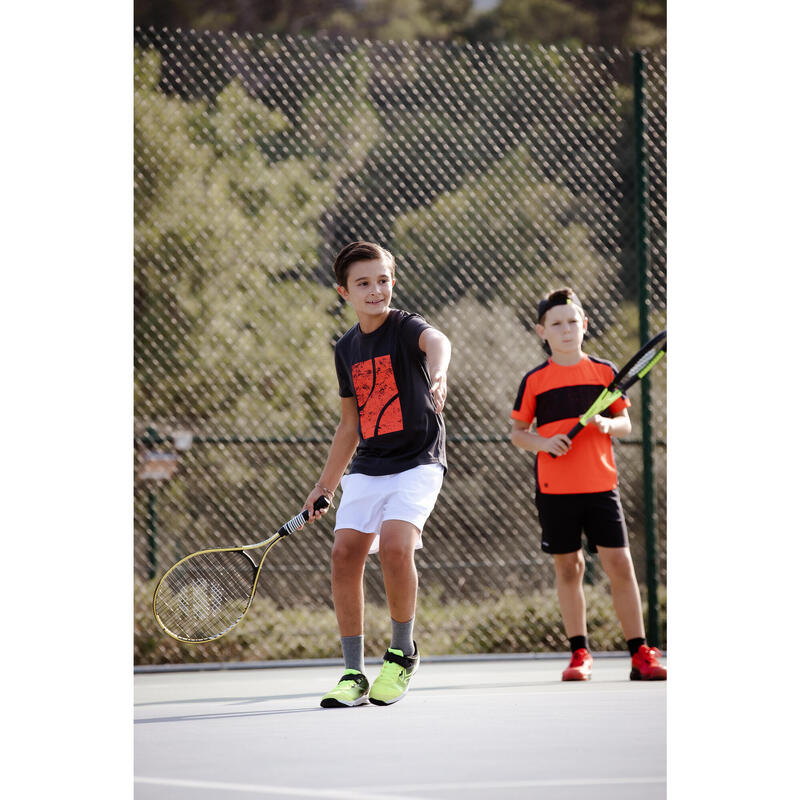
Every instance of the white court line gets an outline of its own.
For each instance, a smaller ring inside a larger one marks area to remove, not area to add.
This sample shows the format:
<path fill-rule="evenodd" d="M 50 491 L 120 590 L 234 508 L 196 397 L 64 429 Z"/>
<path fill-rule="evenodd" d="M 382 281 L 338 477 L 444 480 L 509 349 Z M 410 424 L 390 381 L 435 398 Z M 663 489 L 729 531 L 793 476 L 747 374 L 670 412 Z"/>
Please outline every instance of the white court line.
<path fill-rule="evenodd" d="M 591 685 L 575 682 L 573 684 L 559 683 L 557 687 L 531 691 L 521 691 L 525 686 L 508 692 L 502 685 L 496 688 L 488 687 L 470 691 L 462 691 L 472 687 L 451 687 L 423 686 L 417 687 L 417 692 L 413 692 L 414 686 L 409 691 L 409 697 L 413 694 L 418 697 L 424 692 L 426 700 L 442 698 L 448 701 L 469 698 L 485 698 L 486 694 L 496 697 L 539 697 L 543 695 L 563 695 L 569 692 L 592 691 L 595 695 L 600 694 L 606 695 L 615 694 L 632 696 L 632 691 L 654 691 L 665 688 L 665 682 L 640 682 L 638 686 L 626 683 L 625 688 L 621 688 L 615 683 L 604 685 L 599 681 Z M 138 701 L 137 707 L 158 704 L 164 706 L 193 704 L 197 705 L 240 704 L 244 702 L 270 704 L 285 702 L 286 697 L 247 697 L 233 696 L 226 698 L 194 698 L 152 701 Z M 306 696 L 316 697 L 316 694 L 307 693 L 294 696 L 299 699 Z M 313 701 L 308 708 L 317 708 L 317 703 Z"/>
<path fill-rule="evenodd" d="M 583 691 L 592 691 L 594 696 L 622 695 L 633 697 L 632 692 L 657 691 L 653 688 L 644 689 L 632 688 L 601 688 L 600 684 L 596 684 L 592 687 L 587 687 L 585 683 L 576 681 L 573 685 L 561 684 L 557 688 L 531 692 L 480 690 L 482 691 L 452 693 L 448 690 L 427 692 L 425 698 L 426 702 L 441 700 L 449 702 L 453 700 L 474 699 L 484 699 L 488 696 L 495 697 L 512 697 L 518 700 L 529 697 L 535 699 L 547 695 L 556 695 L 563 696 L 569 692 L 579 693 Z M 415 694 L 413 685 L 409 690 L 409 697 L 414 693 L 415 698 L 419 698 L 421 693 L 419 688 Z M 645 682 L 641 682 L 643 686 Z"/>
<path fill-rule="evenodd" d="M 590 778 L 539 779 L 508 781 L 499 781 L 415 784 L 400 785 L 392 788 L 404 791 L 426 791 L 465 790 L 474 789 L 479 790 L 548 787 L 619 785 L 661 784 L 666 782 L 666 776 L 646 777 Z"/>
<path fill-rule="evenodd" d="M 145 784 L 202 790 L 213 790 L 268 795 L 276 795 L 284 797 L 321 798 L 328 800 L 421 800 L 420 796 L 410 797 L 387 793 L 374 794 L 366 792 L 343 789 L 337 790 L 272 786 L 251 784 L 241 784 L 218 782 L 140 777 L 134 777 L 134 782 Z"/>
<path fill-rule="evenodd" d="M 421 800 L 420 795 L 410 796 L 395 794 L 398 790 L 404 792 L 415 791 L 487 790 L 522 788 L 597 786 L 606 785 L 641 785 L 666 783 L 666 776 L 645 777 L 551 779 L 425 784 L 412 784 L 392 787 L 392 793 L 388 794 L 379 787 L 364 787 L 357 789 L 319 789 L 216 782 L 160 778 L 135 777 L 133 782 L 146 784 L 205 790 L 219 790 L 244 793 L 312 798 L 323 798 L 329 800 Z"/>

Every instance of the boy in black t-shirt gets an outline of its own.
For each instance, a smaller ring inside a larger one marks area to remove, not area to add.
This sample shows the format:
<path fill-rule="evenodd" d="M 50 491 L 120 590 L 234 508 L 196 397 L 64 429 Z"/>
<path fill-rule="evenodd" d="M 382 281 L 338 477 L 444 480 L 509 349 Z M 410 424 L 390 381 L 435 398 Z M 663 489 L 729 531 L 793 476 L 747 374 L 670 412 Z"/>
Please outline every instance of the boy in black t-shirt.
<path fill-rule="evenodd" d="M 385 706 L 403 698 L 420 659 L 412 636 L 418 583 L 413 551 L 421 547 L 422 528 L 435 503 L 446 468 L 444 423 L 441 414 L 446 398 L 446 374 L 451 352 L 449 339 L 417 315 L 390 308 L 395 276 L 393 255 L 379 246 L 368 242 L 352 242 L 339 253 L 333 266 L 339 295 L 353 306 L 359 321 L 336 343 L 335 358 L 342 412 L 322 475 L 304 503 L 312 522 L 327 511 L 313 512 L 313 503 L 324 493 L 330 500 L 340 480 L 344 491 L 337 512 L 332 558 L 332 588 L 346 670 L 337 686 L 320 700 L 323 707 L 350 707 L 369 702 Z M 363 577 L 367 555 L 378 551 L 392 623 L 392 638 L 380 673 L 371 688 L 364 674 L 363 620 L 364 610 Z"/>

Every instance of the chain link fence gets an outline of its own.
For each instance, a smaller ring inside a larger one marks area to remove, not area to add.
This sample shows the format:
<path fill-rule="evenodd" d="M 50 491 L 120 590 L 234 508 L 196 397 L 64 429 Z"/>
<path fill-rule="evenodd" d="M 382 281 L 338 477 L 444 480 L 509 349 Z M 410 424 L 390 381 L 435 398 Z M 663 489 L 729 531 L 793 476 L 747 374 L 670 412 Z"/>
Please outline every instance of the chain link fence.
<path fill-rule="evenodd" d="M 340 656 L 329 582 L 333 513 L 272 549 L 250 615 L 235 631 L 212 645 L 183 646 L 159 634 L 149 608 L 156 577 L 178 558 L 202 547 L 250 543 L 266 537 L 299 508 L 323 467 L 340 411 L 332 345 L 356 320 L 334 291 L 331 264 L 340 247 L 354 239 L 376 240 L 397 256 L 395 306 L 419 312 L 453 341 L 446 420 L 449 471 L 417 556 L 420 584 L 416 637 L 427 654 L 561 650 L 565 645 L 549 559 L 541 552 L 533 494 L 533 457 L 509 445 L 509 414 L 522 376 L 546 357 L 534 330 L 536 300 L 548 290 L 567 284 L 577 291 L 591 320 L 585 350 L 621 363 L 639 346 L 632 53 L 612 50 L 430 43 L 386 43 L 137 29 L 135 33 L 135 450 L 135 661 L 141 664 Z M 665 56 L 644 53 L 650 261 L 648 314 L 653 331 L 666 326 Z M 641 584 L 645 579 L 640 390 L 632 390 L 633 435 L 615 445 L 634 559 Z M 652 374 L 657 491 L 659 602 L 665 606 L 665 366 Z M 596 650 L 625 648 L 602 571 L 590 557 L 586 584 L 590 639 Z M 379 565 L 371 558 L 366 571 L 366 653 L 380 656 L 390 632 Z"/>

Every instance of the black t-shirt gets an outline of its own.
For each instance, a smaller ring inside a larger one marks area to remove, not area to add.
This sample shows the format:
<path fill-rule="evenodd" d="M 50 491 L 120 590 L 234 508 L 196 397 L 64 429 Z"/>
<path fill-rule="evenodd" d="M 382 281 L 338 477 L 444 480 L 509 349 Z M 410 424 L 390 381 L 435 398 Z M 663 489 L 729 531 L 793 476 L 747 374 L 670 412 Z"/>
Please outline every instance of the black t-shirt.
<path fill-rule="evenodd" d="M 359 413 L 359 444 L 348 472 L 375 475 L 395 474 L 423 464 L 440 463 L 446 468 L 444 421 L 441 414 L 436 413 L 430 392 L 431 382 L 425 354 L 418 346 L 420 336 L 429 326 L 421 316 L 392 308 L 387 318 L 377 330 L 364 335 L 357 323 L 335 345 L 335 362 L 341 397 L 356 397 Z"/>

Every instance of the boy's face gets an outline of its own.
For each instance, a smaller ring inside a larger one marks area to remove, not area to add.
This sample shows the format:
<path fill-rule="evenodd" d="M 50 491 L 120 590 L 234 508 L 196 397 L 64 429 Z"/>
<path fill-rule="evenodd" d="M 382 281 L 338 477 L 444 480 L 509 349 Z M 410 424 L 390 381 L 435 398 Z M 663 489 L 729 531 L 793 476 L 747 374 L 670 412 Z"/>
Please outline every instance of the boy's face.
<path fill-rule="evenodd" d="M 351 304 L 358 315 L 373 316 L 380 316 L 388 313 L 391 301 L 393 288 L 395 281 L 389 265 L 381 258 L 372 260 L 355 262 L 350 265 L 347 272 L 346 287 L 337 286 L 337 291 L 345 300 Z"/>
<path fill-rule="evenodd" d="M 554 355 L 573 355 L 580 353 L 583 339 L 589 321 L 576 306 L 571 304 L 553 306 L 546 313 L 542 324 L 536 324 L 536 330 L 540 337 L 547 341 Z"/>

